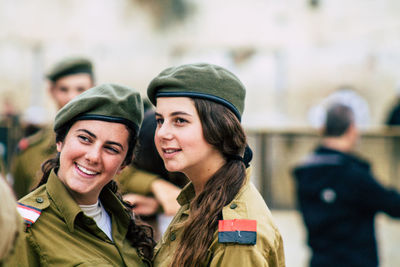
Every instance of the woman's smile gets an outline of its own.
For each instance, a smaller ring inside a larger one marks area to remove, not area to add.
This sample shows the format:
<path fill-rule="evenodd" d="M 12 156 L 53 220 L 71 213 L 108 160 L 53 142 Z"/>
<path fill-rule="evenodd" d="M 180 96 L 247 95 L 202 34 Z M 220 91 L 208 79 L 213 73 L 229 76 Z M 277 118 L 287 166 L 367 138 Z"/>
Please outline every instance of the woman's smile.
<path fill-rule="evenodd" d="M 93 177 L 98 174 L 100 174 L 100 172 L 93 171 L 88 169 L 89 168 L 82 167 L 84 166 L 77 164 L 79 163 L 75 163 L 76 168 L 78 173 L 86 177 Z"/>

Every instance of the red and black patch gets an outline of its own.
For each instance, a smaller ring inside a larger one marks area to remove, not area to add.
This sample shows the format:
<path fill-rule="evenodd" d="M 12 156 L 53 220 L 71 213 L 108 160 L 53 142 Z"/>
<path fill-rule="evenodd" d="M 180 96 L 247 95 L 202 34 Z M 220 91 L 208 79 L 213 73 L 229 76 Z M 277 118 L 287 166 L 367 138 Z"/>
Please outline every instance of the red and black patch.
<path fill-rule="evenodd" d="M 257 220 L 239 219 L 235 219 L 233 220 L 219 220 L 218 231 L 218 239 L 219 243 L 228 243 L 247 244 L 252 245 L 256 244 L 257 234 Z"/>

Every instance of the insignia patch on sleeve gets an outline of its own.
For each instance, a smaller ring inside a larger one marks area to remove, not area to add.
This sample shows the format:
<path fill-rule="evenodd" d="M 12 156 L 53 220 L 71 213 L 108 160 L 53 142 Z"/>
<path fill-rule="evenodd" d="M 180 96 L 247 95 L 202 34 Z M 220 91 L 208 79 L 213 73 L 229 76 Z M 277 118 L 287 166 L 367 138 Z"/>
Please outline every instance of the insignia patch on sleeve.
<path fill-rule="evenodd" d="M 257 230 L 257 220 L 237 219 L 233 220 L 219 220 L 218 229 L 218 239 L 219 243 L 228 243 L 247 244 L 254 245 L 256 244 Z"/>
<path fill-rule="evenodd" d="M 41 214 L 41 210 L 31 206 L 22 204 L 23 203 L 18 203 L 17 208 L 17 209 L 19 213 L 22 217 L 27 225 L 30 226 L 34 223 L 35 223 L 38 218 L 39 218 Z"/>

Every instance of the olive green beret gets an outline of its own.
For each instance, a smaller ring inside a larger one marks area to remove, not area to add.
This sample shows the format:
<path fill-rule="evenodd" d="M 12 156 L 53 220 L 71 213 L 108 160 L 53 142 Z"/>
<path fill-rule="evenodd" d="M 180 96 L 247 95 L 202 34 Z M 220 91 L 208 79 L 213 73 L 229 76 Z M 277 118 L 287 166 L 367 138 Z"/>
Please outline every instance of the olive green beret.
<path fill-rule="evenodd" d="M 60 78 L 69 75 L 81 73 L 86 73 L 92 76 L 93 76 L 93 66 L 90 60 L 86 58 L 80 57 L 70 57 L 62 60 L 55 64 L 49 71 L 46 75 L 46 77 L 50 80 L 54 82 L 58 80 Z"/>
<path fill-rule="evenodd" d="M 55 119 L 54 130 L 55 131 L 70 122 L 74 122 L 78 120 L 99 120 L 111 122 L 122 123 L 134 129 L 137 134 L 143 119 L 143 103 L 139 92 L 132 88 L 125 86 L 114 84 L 103 84 L 92 88 L 84 92 L 73 99 L 60 110 L 58 112 Z"/>
<path fill-rule="evenodd" d="M 240 120 L 244 109 L 244 103 L 246 90 L 244 86 L 238 78 L 231 72 L 219 66 L 203 63 L 183 65 L 166 69 L 153 79 L 149 85 L 147 91 L 148 96 L 151 102 L 156 105 L 156 97 L 172 97 L 181 96 L 186 97 L 207 99 L 224 105 L 230 109 Z"/>

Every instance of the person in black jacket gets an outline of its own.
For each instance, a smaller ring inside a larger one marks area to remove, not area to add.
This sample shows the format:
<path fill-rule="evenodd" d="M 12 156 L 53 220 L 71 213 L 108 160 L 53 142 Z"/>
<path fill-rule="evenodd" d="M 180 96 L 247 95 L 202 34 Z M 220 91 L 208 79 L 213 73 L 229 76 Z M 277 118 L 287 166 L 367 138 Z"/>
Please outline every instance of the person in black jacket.
<path fill-rule="evenodd" d="M 400 194 L 394 190 L 386 189 L 375 180 L 370 168 L 369 163 L 351 153 L 358 139 L 358 134 L 354 121 L 354 115 L 352 109 L 339 103 L 328 109 L 321 145 L 293 170 L 297 183 L 297 194 L 299 207 L 302 213 L 304 222 L 308 232 L 308 243 L 312 251 L 310 266 L 361 266 L 365 267 L 378 265 L 378 259 L 374 225 L 374 218 L 376 213 L 382 211 L 393 217 L 400 217 Z"/>

